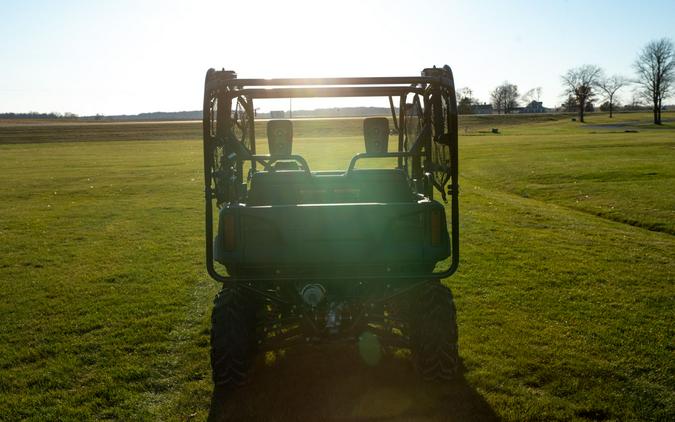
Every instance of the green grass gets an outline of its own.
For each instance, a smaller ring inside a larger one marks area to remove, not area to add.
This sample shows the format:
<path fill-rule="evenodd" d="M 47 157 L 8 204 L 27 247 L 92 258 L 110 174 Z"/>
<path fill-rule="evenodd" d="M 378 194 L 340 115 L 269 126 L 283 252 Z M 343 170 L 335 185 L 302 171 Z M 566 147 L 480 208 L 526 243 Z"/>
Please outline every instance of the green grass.
<path fill-rule="evenodd" d="M 466 366 L 465 379 L 450 385 L 426 384 L 417 379 L 405 360 L 370 368 L 349 359 L 343 351 L 310 350 L 269 367 L 260 364 L 253 383 L 224 400 L 233 417 L 266 420 L 396 418 L 404 420 L 456 420 L 498 418 L 509 420 L 668 420 L 675 414 L 674 314 L 675 286 L 674 194 L 675 129 L 672 123 L 652 129 L 647 114 L 628 114 L 613 119 L 591 114 L 585 126 L 562 116 L 469 117 L 463 120 L 461 144 L 461 264 L 458 273 L 447 281 L 456 295 L 460 331 L 460 354 Z M 208 412 L 211 389 L 208 361 L 209 305 L 218 287 L 203 270 L 201 148 L 197 123 L 71 126 L 61 131 L 32 127 L 0 127 L 0 256 L 0 420 L 120 419 L 125 420 L 203 420 Z M 361 148 L 359 119 L 336 122 L 303 121 L 296 124 L 296 151 L 306 156 L 313 168 L 345 167 L 352 153 Z M 628 122 L 621 130 L 601 125 Z M 498 126 L 500 135 L 481 133 Z"/>
<path fill-rule="evenodd" d="M 651 131 L 644 133 L 580 133 L 574 130 L 558 133 L 554 136 L 507 130 L 500 136 L 486 137 L 467 137 L 463 150 L 468 160 L 463 167 L 462 173 L 465 177 L 523 197 L 536 199 L 656 231 L 675 234 L 675 196 L 666 188 L 675 186 L 674 146 L 675 126 L 669 131 Z"/>

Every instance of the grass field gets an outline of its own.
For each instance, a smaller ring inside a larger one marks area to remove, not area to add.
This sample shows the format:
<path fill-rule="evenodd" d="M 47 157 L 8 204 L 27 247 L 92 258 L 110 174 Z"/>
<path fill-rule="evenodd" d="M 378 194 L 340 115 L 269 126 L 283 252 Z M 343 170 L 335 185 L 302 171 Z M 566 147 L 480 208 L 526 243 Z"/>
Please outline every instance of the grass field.
<path fill-rule="evenodd" d="M 217 402 L 233 420 L 673 420 L 675 407 L 675 115 L 666 112 L 663 127 L 649 126 L 647 114 L 621 114 L 612 120 L 591 113 L 584 126 L 566 116 L 475 116 L 461 120 L 461 263 L 458 273 L 446 282 L 455 292 L 460 331 L 460 353 L 467 371 L 452 384 L 423 384 L 404 358 L 372 367 L 361 364 L 349 350 L 332 348 L 299 350 L 272 364 L 259 360 L 252 383 Z M 157 124 L 0 125 L 0 420 L 114 419 L 119 420 L 205 420 L 211 395 L 208 349 L 210 303 L 219 287 L 204 272 L 200 125 L 196 123 Z M 300 121 L 295 124 L 296 148 L 316 168 L 344 168 L 352 153 L 361 148 L 361 120 Z M 493 127 L 501 129 L 498 135 L 486 133 Z"/>

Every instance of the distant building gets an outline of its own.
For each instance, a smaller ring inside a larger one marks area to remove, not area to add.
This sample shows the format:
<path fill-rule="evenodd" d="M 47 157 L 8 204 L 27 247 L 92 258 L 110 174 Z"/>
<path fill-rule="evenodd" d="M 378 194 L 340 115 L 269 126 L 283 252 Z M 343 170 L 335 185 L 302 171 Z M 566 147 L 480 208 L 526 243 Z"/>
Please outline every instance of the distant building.
<path fill-rule="evenodd" d="M 522 113 L 544 113 L 545 111 L 544 107 L 542 102 L 533 100 L 529 104 L 524 107 L 520 108 L 519 112 Z"/>
<path fill-rule="evenodd" d="M 274 111 L 270 111 L 270 118 L 275 119 L 281 119 L 285 118 L 285 111 L 281 110 L 278 110 Z"/>
<path fill-rule="evenodd" d="M 493 114 L 493 108 L 491 104 L 474 104 L 472 107 L 473 114 Z"/>

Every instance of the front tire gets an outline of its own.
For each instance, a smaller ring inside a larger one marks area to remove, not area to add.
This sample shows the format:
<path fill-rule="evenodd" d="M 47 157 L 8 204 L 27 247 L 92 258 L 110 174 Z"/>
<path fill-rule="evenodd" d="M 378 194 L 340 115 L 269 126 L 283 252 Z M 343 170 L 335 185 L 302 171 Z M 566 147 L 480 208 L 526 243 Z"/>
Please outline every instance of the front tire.
<path fill-rule="evenodd" d="M 413 296 L 411 310 L 411 327 L 410 337 L 413 360 L 418 371 L 425 380 L 453 380 L 457 375 L 460 368 L 460 361 L 458 351 L 458 329 L 456 319 L 456 311 L 452 294 L 450 290 L 439 282 L 432 282 L 421 287 Z"/>
<path fill-rule="evenodd" d="M 243 384 L 246 379 L 256 351 L 257 342 L 256 329 L 256 309 L 249 293 L 240 286 L 224 287 L 215 297 L 211 320 L 211 363 L 214 386 L 227 388 Z"/>

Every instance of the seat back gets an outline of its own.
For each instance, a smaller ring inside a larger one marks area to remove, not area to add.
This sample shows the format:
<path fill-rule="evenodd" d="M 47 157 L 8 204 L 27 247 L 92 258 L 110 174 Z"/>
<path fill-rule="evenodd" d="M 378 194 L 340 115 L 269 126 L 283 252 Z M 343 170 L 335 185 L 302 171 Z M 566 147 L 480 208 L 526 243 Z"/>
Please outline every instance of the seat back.
<path fill-rule="evenodd" d="M 383 117 L 373 117 L 364 119 L 363 124 L 363 128 L 366 147 L 366 153 L 385 153 L 388 151 L 389 129 L 389 122 L 387 118 Z"/>
<path fill-rule="evenodd" d="M 267 124 L 267 133 L 270 155 L 291 155 L 292 153 L 293 129 L 291 120 L 270 120 Z"/>
<path fill-rule="evenodd" d="M 251 181 L 251 187 L 248 194 L 247 204 L 252 206 L 271 205 L 318 204 L 343 203 L 386 203 L 415 201 L 404 172 L 398 169 L 364 169 L 353 171 L 347 174 L 309 174 L 304 171 L 284 171 L 258 172 L 253 175 Z"/>

